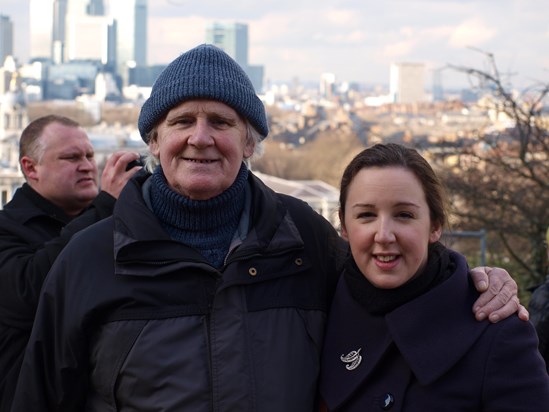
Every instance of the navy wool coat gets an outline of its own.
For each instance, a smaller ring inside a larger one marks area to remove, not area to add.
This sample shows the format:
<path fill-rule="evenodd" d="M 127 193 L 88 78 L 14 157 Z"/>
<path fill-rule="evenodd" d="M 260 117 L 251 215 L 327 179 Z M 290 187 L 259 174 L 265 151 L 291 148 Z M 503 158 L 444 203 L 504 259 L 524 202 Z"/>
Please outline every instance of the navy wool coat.
<path fill-rule="evenodd" d="M 501 412 L 510 411 L 549 412 L 549 381 L 544 362 L 537 349 L 537 337 L 531 323 L 522 321 L 513 316 L 495 324 L 475 321 L 471 308 L 478 295 L 470 279 L 465 259 L 452 251 L 452 257 L 458 264 L 456 271 L 450 278 L 433 289 L 384 316 L 373 316 L 351 297 L 344 277 L 340 278 L 329 319 L 322 359 L 321 394 L 330 411 L 362 412 L 383 410 L 414 412 L 453 411 L 488 411 Z"/>

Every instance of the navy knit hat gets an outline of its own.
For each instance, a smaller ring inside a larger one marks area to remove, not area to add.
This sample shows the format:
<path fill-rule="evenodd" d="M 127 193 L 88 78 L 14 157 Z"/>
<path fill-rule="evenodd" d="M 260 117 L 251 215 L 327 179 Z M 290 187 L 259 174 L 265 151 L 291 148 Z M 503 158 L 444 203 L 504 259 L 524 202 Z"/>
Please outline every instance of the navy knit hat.
<path fill-rule="evenodd" d="M 166 115 L 169 110 L 183 102 L 188 100 L 205 98 L 219 101 L 228 105 L 249 121 L 254 128 L 264 137 L 269 133 L 264 105 L 258 97 L 249 78 L 240 66 L 227 54 L 216 46 L 204 44 L 192 49 L 182 54 L 168 65 L 159 76 L 153 85 L 150 97 L 146 100 L 141 109 L 138 121 L 138 127 L 142 138 L 147 143 L 147 135 L 158 122 Z"/>

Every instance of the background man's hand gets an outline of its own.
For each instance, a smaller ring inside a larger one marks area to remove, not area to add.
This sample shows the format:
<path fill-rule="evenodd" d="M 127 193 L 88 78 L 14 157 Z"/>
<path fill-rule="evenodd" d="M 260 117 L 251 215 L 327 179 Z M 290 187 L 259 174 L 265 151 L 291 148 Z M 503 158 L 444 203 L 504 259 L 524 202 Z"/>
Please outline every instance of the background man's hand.
<path fill-rule="evenodd" d="M 136 172 L 142 168 L 141 166 L 131 168 L 130 170 L 126 170 L 127 165 L 132 161 L 136 160 L 140 157 L 138 153 L 134 152 L 128 152 L 120 151 L 112 154 L 107 160 L 101 178 L 101 190 L 105 191 L 115 198 L 117 198 L 128 181 Z"/>

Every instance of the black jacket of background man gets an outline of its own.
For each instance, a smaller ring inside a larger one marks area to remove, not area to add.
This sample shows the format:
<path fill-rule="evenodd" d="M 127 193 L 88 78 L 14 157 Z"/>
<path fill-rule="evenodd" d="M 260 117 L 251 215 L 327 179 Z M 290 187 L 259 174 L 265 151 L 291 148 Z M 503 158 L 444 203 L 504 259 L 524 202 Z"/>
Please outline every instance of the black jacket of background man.
<path fill-rule="evenodd" d="M 4 210 L 0 210 L 0 412 L 9 411 L 11 402 L 24 352 L 30 334 L 41 288 L 44 280 L 55 259 L 74 234 L 86 227 L 112 214 L 115 202 L 114 198 L 106 192 L 101 192 L 87 209 L 77 217 L 71 220 L 61 209 L 40 195 L 26 183 L 16 191 L 12 200 L 4 206 Z"/>

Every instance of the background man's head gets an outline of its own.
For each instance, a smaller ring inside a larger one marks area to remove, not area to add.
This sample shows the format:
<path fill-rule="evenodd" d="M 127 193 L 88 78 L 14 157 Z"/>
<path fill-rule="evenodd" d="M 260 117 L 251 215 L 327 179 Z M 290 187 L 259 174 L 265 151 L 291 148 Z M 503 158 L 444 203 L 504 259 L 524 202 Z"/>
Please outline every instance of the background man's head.
<path fill-rule="evenodd" d="M 56 115 L 49 115 L 35 120 L 23 130 L 20 141 L 20 153 L 19 157 L 21 169 L 29 185 L 43 197 L 47 199 L 65 211 L 69 216 L 73 216 L 81 212 L 98 195 L 98 171 L 94 156 L 94 149 L 86 133 L 77 122 L 65 117 Z"/>

